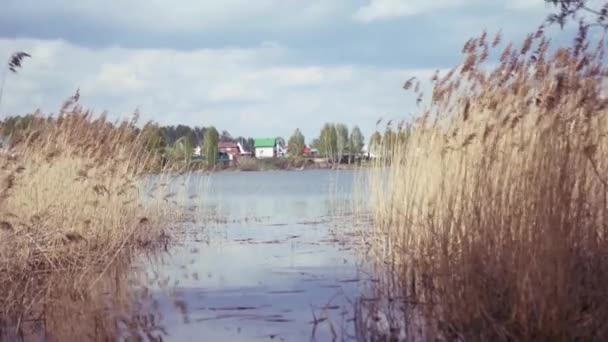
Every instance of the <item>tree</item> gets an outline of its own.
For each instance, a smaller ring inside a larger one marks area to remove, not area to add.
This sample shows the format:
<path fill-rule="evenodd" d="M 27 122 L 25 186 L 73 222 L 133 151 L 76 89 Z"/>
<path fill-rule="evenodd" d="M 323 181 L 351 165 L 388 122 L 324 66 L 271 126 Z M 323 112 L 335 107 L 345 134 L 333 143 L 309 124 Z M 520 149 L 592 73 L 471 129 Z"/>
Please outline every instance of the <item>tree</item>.
<path fill-rule="evenodd" d="M 314 138 L 311 142 L 310 144 L 311 148 L 317 149 L 317 150 L 321 151 L 321 143 L 319 138 Z"/>
<path fill-rule="evenodd" d="M 190 135 L 186 135 L 181 137 L 175 142 L 173 150 L 173 158 L 183 158 L 185 163 L 190 163 L 194 149 L 192 139 Z"/>
<path fill-rule="evenodd" d="M 194 132 L 190 126 L 179 124 L 175 129 L 175 133 L 178 139 L 187 136 L 189 140 L 190 143 L 194 144 L 195 140 L 195 136 Z"/>
<path fill-rule="evenodd" d="M 299 129 L 296 129 L 292 136 L 290 138 L 288 142 L 288 147 L 289 151 L 288 151 L 291 156 L 298 157 L 302 155 L 303 154 L 303 150 L 305 146 L 305 138 Z"/>
<path fill-rule="evenodd" d="M 364 137 L 360 130 L 358 126 L 354 126 L 351 132 L 349 142 L 350 154 L 351 156 L 355 155 L 359 155 L 362 151 L 364 144 Z M 349 158 L 349 163 L 351 162 L 351 158 Z"/>
<path fill-rule="evenodd" d="M 167 146 L 162 132 L 160 128 L 156 123 L 149 122 L 144 125 L 139 133 L 141 141 L 141 147 L 147 155 L 147 160 L 151 163 L 149 165 L 163 168 L 167 160 L 166 157 Z"/>
<path fill-rule="evenodd" d="M 247 151 L 253 153 L 255 148 L 255 140 L 251 137 L 250 136 L 247 140 L 247 142 L 246 146 L 244 146 Z"/>
<path fill-rule="evenodd" d="M 247 139 L 245 137 L 241 136 L 239 136 L 239 137 L 235 139 L 237 143 L 240 143 L 242 147 L 245 151 L 249 151 L 249 150 L 247 146 Z"/>
<path fill-rule="evenodd" d="M 206 157 L 208 166 L 212 167 L 216 164 L 218 156 L 218 148 L 219 134 L 215 127 L 211 126 L 206 131 L 204 137 L 203 148 L 203 152 Z"/>
<path fill-rule="evenodd" d="M 348 152 L 349 140 L 349 134 L 347 126 L 344 124 L 340 123 L 335 125 L 336 135 L 336 149 L 338 161 L 339 162 L 341 161 L 345 153 Z"/>
<path fill-rule="evenodd" d="M 337 150 L 337 133 L 334 124 L 326 123 L 323 127 L 319 138 L 320 150 L 321 154 L 327 158 L 332 162 L 336 162 L 335 161 Z"/>
<path fill-rule="evenodd" d="M 226 130 L 223 130 L 220 135 L 219 140 L 221 142 L 233 142 L 234 140 L 230 133 Z"/>
<path fill-rule="evenodd" d="M 143 144 L 144 149 L 152 154 L 156 154 L 165 149 L 166 145 L 163 135 L 160 128 L 157 124 L 151 122 L 147 122 L 144 126 L 141 131 L 141 137 Z"/>

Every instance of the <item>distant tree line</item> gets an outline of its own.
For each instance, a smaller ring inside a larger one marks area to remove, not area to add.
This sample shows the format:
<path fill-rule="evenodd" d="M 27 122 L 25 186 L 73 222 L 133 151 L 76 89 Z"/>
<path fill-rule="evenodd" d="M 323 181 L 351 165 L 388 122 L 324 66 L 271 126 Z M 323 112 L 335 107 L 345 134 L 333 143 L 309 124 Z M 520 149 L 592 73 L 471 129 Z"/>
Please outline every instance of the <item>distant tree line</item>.
<path fill-rule="evenodd" d="M 226 129 L 220 132 L 213 126 L 206 127 L 202 126 L 174 125 L 162 126 L 151 122 L 135 129 L 145 134 L 145 148 L 151 152 L 162 155 L 168 161 L 192 162 L 195 157 L 195 150 L 198 146 L 209 167 L 215 165 L 218 157 L 218 142 L 239 142 L 246 151 L 254 151 L 254 139 L 250 137 L 233 137 Z M 301 158 L 307 146 L 317 150 L 320 156 L 325 158 L 332 163 L 338 163 L 345 160 L 351 162 L 362 155 L 365 139 L 359 127 L 354 125 L 350 131 L 346 124 L 340 123 L 326 123 L 322 127 L 318 137 L 313 139 L 308 146 L 301 130 L 296 129 L 288 141 L 288 154 L 292 157 Z M 36 120 L 55 120 L 51 118 L 44 118 L 38 114 L 28 114 L 28 115 L 8 117 L 0 122 L 0 143 L 8 138 L 14 137 L 35 127 Z M 376 131 L 372 136 L 369 145 L 371 151 L 398 140 L 399 134 L 392 132 L 389 126 L 383 135 Z M 283 141 L 279 136 L 278 140 Z"/>
<path fill-rule="evenodd" d="M 252 151 L 254 147 L 254 139 L 242 137 L 233 138 L 229 132 L 225 130 L 220 133 L 213 127 L 178 125 L 161 126 L 155 123 L 149 122 L 140 127 L 135 127 L 135 131 L 144 134 L 146 150 L 161 155 L 168 161 L 183 161 L 187 163 L 191 163 L 196 146 L 200 147 L 205 156 L 211 156 L 207 162 L 210 166 L 215 164 L 218 152 L 218 142 L 240 142 L 245 150 Z M 45 117 L 38 113 L 24 115 L 10 116 L 0 121 L 0 144 L 8 145 L 10 141 L 16 141 L 24 137 L 40 123 L 46 120 L 61 120 L 61 116 L 55 117 Z"/>
<path fill-rule="evenodd" d="M 364 145 L 364 137 L 358 126 L 354 126 L 350 134 L 347 125 L 340 123 L 326 123 L 322 128 L 318 137 L 313 139 L 310 144 L 311 147 L 318 150 L 321 157 L 327 158 L 329 162 L 338 163 L 348 156 L 348 162 L 352 162 L 354 158 L 362 153 Z M 296 129 L 294 133 L 288 141 L 289 154 L 293 157 L 298 157 L 302 156 L 305 145 L 305 138 L 299 129 Z"/>
<path fill-rule="evenodd" d="M 161 126 L 160 129 L 164 140 L 167 145 L 174 145 L 180 139 L 187 139 L 189 144 L 195 146 L 202 146 L 204 142 L 204 138 L 207 132 L 212 127 L 202 127 L 198 126 L 192 127 L 185 125 L 178 125 L 176 126 L 172 125 L 170 126 Z M 244 149 L 248 151 L 252 151 L 254 147 L 254 139 L 251 137 L 246 138 L 241 136 L 234 138 L 228 131 L 224 130 L 220 134 L 219 132 L 217 138 L 219 142 L 240 142 Z"/>
<path fill-rule="evenodd" d="M 403 148 L 411 135 L 411 125 L 406 125 L 403 121 L 398 124 L 396 129 L 393 129 L 391 122 L 388 122 L 383 133 L 377 130 L 371 135 L 369 143 L 369 152 L 376 157 L 390 162 L 391 155 L 400 148 Z"/>

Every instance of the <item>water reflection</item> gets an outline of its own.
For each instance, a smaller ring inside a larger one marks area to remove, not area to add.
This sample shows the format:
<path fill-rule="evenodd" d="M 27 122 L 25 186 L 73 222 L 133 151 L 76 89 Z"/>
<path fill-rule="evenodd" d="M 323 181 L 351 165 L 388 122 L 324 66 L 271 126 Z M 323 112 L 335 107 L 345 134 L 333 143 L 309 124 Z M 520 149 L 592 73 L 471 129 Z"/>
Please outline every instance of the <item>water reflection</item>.
<path fill-rule="evenodd" d="M 167 335 L 157 315 L 158 311 L 139 305 L 149 302 L 151 298 L 143 285 L 142 279 L 134 267 L 133 258 L 126 252 L 116 257 L 114 263 L 103 271 L 83 270 L 79 272 L 70 272 L 56 271 L 52 273 L 31 274 L 24 278 L 24 282 L 14 281 L 10 287 L 3 287 L 6 302 L 13 301 L 18 302 L 9 308 L 3 306 L 3 314 L 0 320 L 0 341 L 105 341 L 118 339 L 131 341 L 144 339 L 151 340 L 162 340 L 162 336 Z M 10 294 L 12 298 L 6 298 Z"/>
<path fill-rule="evenodd" d="M 189 341 L 257 341 L 263 339 L 286 341 L 307 341 L 356 340 L 362 337 L 361 318 L 371 311 L 362 307 L 361 293 L 375 282 L 355 256 L 350 243 L 335 237 L 333 228 L 349 226 L 349 214 L 352 210 L 352 190 L 355 174 L 351 171 L 305 171 L 301 172 L 272 172 L 203 174 L 166 180 L 152 177 L 144 184 L 144 195 L 159 189 L 155 184 L 164 183 L 162 198 L 190 213 L 183 220 L 183 234 L 177 234 L 172 247 L 158 255 L 147 255 L 134 261 L 128 256 L 119 260 L 108 270 L 94 287 L 77 287 L 88 282 L 83 279 L 68 278 L 57 273 L 57 284 L 48 279 L 45 305 L 38 308 L 34 305 L 26 310 L 30 318 L 18 322 L 18 314 L 10 327 L 21 329 L 0 329 L 8 341 L 23 339 L 29 341 L 116 340 Z"/>
<path fill-rule="evenodd" d="M 347 211 L 353 184 L 353 172 L 307 171 L 298 172 L 221 173 L 211 175 L 204 201 L 205 211 L 215 210 L 215 216 L 227 218 L 226 222 L 206 223 L 204 230 L 209 239 L 201 243 L 188 238 L 182 246 L 172 250 L 172 254 L 155 272 L 176 280 L 170 294 L 158 287 L 156 295 L 168 334 L 166 340 L 177 341 L 198 339 L 203 336 L 208 340 L 250 341 L 262 338 L 291 341 L 319 341 L 355 339 L 355 308 L 360 286 L 371 277 L 362 273 L 353 254 L 332 235 L 330 229 L 337 213 Z M 176 308 L 175 302 L 182 303 Z"/>

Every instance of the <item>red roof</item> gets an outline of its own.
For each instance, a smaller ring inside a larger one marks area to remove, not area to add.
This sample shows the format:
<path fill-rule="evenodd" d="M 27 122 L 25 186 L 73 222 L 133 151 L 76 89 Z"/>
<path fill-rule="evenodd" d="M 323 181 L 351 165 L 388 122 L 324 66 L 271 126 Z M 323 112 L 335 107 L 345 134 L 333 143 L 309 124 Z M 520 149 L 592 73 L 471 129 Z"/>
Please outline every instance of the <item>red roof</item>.
<path fill-rule="evenodd" d="M 236 148 L 238 147 L 236 142 L 219 142 L 218 145 L 219 148 Z"/>

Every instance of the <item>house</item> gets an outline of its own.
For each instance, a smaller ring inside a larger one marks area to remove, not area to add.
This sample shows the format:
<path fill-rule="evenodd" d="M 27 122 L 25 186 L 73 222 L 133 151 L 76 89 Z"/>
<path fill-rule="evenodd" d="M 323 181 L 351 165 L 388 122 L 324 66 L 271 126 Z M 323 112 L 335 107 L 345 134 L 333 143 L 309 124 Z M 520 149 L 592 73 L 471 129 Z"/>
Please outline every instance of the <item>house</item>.
<path fill-rule="evenodd" d="M 369 160 L 376 159 L 378 158 L 377 148 L 370 148 L 370 146 L 366 144 L 365 144 L 362 149 L 362 153 L 365 157 L 367 159 L 371 159 Z"/>
<path fill-rule="evenodd" d="M 308 156 L 315 158 L 319 156 L 319 150 L 315 148 L 310 148 L 309 151 Z"/>
<path fill-rule="evenodd" d="M 229 160 L 235 160 L 243 156 L 251 156 L 251 152 L 245 150 L 240 142 L 218 142 L 218 149 L 220 153 L 224 153 L 228 156 Z"/>
<path fill-rule="evenodd" d="M 278 138 L 277 140 L 276 147 L 275 149 L 278 157 L 284 157 L 288 154 L 288 150 L 287 147 L 284 142 L 281 138 Z"/>
<path fill-rule="evenodd" d="M 303 154 L 306 156 L 310 157 L 314 157 L 318 151 L 317 150 L 312 148 L 307 145 L 305 145 L 303 149 Z"/>
<path fill-rule="evenodd" d="M 236 142 L 219 142 L 218 145 L 218 149 L 220 153 L 227 155 L 227 156 L 229 160 L 234 160 L 239 158 L 240 152 L 238 145 Z"/>
<path fill-rule="evenodd" d="M 276 146 L 277 146 L 275 138 L 261 138 L 254 140 L 255 152 L 255 157 L 260 159 L 269 158 L 273 158 L 277 156 L 277 151 Z"/>
<path fill-rule="evenodd" d="M 238 147 L 240 152 L 240 156 L 251 156 L 252 154 L 252 152 L 250 151 L 246 151 L 242 145 L 241 142 L 237 142 L 237 147 Z"/>
<path fill-rule="evenodd" d="M 313 149 L 306 145 L 305 144 L 302 148 L 301 153 L 304 156 L 312 156 L 313 154 Z M 288 152 L 289 154 L 289 147 L 288 145 L 284 148 L 287 154 Z"/>

